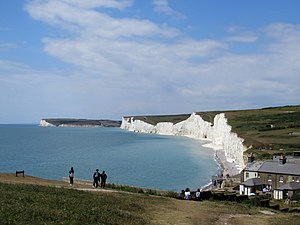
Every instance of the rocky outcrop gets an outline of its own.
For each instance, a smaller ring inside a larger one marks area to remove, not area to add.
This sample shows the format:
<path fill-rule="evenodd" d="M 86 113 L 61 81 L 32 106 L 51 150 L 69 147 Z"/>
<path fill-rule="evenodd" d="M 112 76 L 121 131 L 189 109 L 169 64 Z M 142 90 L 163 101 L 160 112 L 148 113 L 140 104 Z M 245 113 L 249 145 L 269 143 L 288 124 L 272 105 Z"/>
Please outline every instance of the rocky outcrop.
<path fill-rule="evenodd" d="M 41 121 L 40 119 L 40 124 L 39 122 L 40 126 L 52 127 L 56 126 L 48 122 L 44 119 L 42 119 Z"/>
<path fill-rule="evenodd" d="M 120 127 L 121 123 L 121 121 L 107 120 L 99 120 L 79 119 L 67 119 L 63 118 L 63 119 L 58 118 L 56 119 L 44 119 L 40 120 L 40 126 L 62 127 Z"/>
<path fill-rule="evenodd" d="M 135 120 L 134 117 L 128 118 L 123 118 L 122 121 L 121 128 L 131 131 L 147 133 L 153 133 L 167 135 L 172 135 L 187 136 L 193 138 L 202 139 L 206 139 L 211 141 L 211 147 L 223 151 L 226 159 L 230 163 L 234 163 L 240 172 L 245 166 L 244 160 L 243 153 L 246 149 L 243 145 L 243 139 L 239 138 L 236 133 L 231 132 L 231 127 L 228 123 L 224 113 L 218 114 L 214 117 L 214 121 L 213 124 L 209 122 L 203 120 L 200 116 L 193 113 L 189 118 L 179 123 L 175 124 L 168 122 L 161 122 L 155 125 L 152 125 L 140 120 Z"/>

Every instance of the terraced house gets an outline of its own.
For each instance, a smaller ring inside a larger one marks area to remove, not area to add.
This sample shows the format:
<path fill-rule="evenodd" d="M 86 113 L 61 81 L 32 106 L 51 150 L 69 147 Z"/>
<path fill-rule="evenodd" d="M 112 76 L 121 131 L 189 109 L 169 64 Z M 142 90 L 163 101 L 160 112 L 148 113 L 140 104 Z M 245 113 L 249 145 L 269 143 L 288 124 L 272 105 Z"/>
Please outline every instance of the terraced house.
<path fill-rule="evenodd" d="M 274 156 L 272 161 L 256 161 L 250 160 L 247 165 L 245 169 L 242 171 L 241 175 L 240 194 L 245 195 L 255 195 L 261 193 L 268 194 L 272 196 L 276 199 L 283 199 L 288 198 L 293 199 L 300 198 L 300 160 L 299 158 L 280 156 Z"/>

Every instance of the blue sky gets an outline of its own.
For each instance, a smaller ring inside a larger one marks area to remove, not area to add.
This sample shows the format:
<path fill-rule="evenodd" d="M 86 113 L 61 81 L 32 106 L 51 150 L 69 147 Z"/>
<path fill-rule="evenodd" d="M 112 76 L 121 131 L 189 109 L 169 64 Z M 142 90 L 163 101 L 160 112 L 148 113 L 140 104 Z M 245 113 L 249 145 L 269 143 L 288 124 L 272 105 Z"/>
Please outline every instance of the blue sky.
<path fill-rule="evenodd" d="M 51 0 L 5 0 L 0 2 L 0 123 L 36 123 L 42 118 L 57 117 L 119 119 L 125 115 L 144 115 L 190 113 L 200 111 L 257 108 L 273 106 L 300 104 L 300 0 L 253 0 L 249 1 L 231 0 Z"/>

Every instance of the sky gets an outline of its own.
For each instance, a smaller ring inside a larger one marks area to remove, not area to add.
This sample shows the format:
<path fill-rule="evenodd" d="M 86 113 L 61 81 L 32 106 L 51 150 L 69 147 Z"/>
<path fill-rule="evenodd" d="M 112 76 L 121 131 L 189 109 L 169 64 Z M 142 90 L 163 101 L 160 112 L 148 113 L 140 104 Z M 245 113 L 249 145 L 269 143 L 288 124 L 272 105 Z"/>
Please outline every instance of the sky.
<path fill-rule="evenodd" d="M 112 119 L 121 120 L 122 116 L 135 115 L 166 115 L 218 110 L 247 109 L 300 104 L 300 0 L 294 0 L 121 0 L 1 0 L 0 8 L 0 123 L 38 123 L 41 118 L 69 118 Z"/>

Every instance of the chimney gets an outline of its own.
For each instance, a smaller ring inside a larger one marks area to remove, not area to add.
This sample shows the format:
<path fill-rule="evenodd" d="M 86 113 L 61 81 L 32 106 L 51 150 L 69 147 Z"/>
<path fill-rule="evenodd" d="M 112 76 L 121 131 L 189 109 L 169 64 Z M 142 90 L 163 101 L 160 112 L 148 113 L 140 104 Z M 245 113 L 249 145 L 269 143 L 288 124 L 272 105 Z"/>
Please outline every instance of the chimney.
<path fill-rule="evenodd" d="M 255 159 L 252 152 L 251 153 L 249 157 L 248 155 L 248 163 L 252 163 L 254 160 Z"/>
<path fill-rule="evenodd" d="M 281 155 L 279 159 L 279 163 L 280 165 L 284 165 L 286 162 L 286 157 L 283 155 Z"/>

